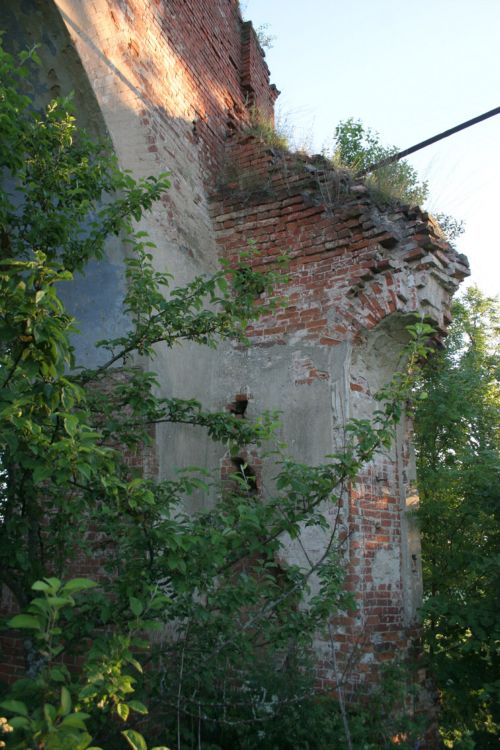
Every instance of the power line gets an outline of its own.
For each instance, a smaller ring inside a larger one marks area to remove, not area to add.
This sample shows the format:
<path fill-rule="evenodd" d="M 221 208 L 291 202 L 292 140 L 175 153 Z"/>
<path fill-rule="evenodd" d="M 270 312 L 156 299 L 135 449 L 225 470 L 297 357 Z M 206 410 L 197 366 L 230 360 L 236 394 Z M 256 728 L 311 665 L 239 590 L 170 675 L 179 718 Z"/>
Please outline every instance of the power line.
<path fill-rule="evenodd" d="M 380 168 L 397 161 L 436 142 L 494 116 L 500 113 L 500 106 L 485 113 L 460 124 L 443 132 L 425 140 L 411 147 L 398 152 L 372 164 L 355 175 L 361 177 Z"/>

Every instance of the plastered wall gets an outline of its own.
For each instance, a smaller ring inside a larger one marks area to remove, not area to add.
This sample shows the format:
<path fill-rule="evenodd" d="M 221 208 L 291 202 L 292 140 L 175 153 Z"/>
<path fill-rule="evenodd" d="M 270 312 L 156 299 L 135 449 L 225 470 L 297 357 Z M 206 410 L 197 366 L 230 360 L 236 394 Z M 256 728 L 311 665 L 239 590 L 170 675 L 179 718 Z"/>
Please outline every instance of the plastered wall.
<path fill-rule="evenodd" d="M 448 323 L 451 295 L 467 272 L 467 262 L 447 245 L 430 216 L 415 208 L 378 205 L 362 183 L 352 183 L 321 160 L 280 152 L 242 133 L 254 107 L 270 118 L 277 94 L 251 24 L 242 22 L 235 0 L 4 0 L 0 12 L 0 26 L 6 29 L 6 45 L 15 50 L 41 43 L 42 68 L 32 75 L 37 102 L 74 90 L 77 118 L 96 136 L 109 138 L 122 166 L 138 177 L 170 170 L 172 188 L 141 224 L 156 244 L 155 266 L 172 273 L 179 284 L 216 267 L 219 254 L 231 259 L 253 239 L 261 252 L 254 264 L 270 268 L 283 251 L 290 257 L 289 279 L 278 291 L 287 296 L 287 306 L 249 328 L 251 347 L 225 345 L 216 353 L 190 345 L 174 352 L 159 349 L 155 365 L 164 394 L 198 399 L 215 409 L 224 409 L 239 393 L 248 396 L 248 418 L 268 408 L 282 411 L 281 437 L 287 442 L 291 453 L 303 462 L 319 463 L 341 444 L 345 419 L 371 415 L 374 394 L 400 365 L 406 324 L 411 317 L 431 319 L 443 333 Z M 343 494 L 340 524 L 348 540 L 345 551 L 346 581 L 357 597 L 357 613 L 339 615 L 332 622 L 333 641 L 318 633 L 318 680 L 324 686 L 336 684 L 335 670 L 348 668 L 351 687 L 377 679 L 377 666 L 408 650 L 414 631 L 421 588 L 418 534 L 411 516 L 415 495 L 410 423 L 404 419 L 392 450 L 367 465 L 359 482 Z M 65 297 L 83 332 L 75 342 L 80 359 L 89 365 L 98 361 L 93 342 L 127 328 L 119 307 L 123 294 L 123 248 L 115 242 L 103 263 L 94 265 L 72 284 Z M 155 457 L 148 462 L 164 477 L 176 466 L 199 464 L 224 472 L 228 458 L 195 430 L 179 427 L 157 430 Z M 327 538 L 304 530 L 302 544 L 312 559 L 321 555 Z M 290 543 L 289 559 L 300 563 L 303 549 Z"/>

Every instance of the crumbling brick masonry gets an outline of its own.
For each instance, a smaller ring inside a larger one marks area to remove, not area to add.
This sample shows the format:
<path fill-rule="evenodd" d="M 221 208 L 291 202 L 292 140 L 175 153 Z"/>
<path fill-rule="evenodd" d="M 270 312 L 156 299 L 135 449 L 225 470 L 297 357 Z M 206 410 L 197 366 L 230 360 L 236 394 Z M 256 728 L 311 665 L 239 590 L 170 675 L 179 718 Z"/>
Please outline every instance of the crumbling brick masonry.
<path fill-rule="evenodd" d="M 160 351 L 156 365 L 165 395 L 198 398 L 215 409 L 224 409 L 238 394 L 248 399 L 248 416 L 266 409 L 280 409 L 284 415 L 282 433 L 293 455 L 305 462 L 319 462 L 341 442 L 343 425 L 348 416 L 369 416 L 374 406 L 373 395 L 399 366 L 408 316 L 431 319 L 443 333 L 449 321 L 450 297 L 467 272 L 467 261 L 446 244 L 433 220 L 419 208 L 379 206 L 363 184 L 332 170 L 325 160 L 281 152 L 244 133 L 254 111 L 271 120 L 277 91 L 269 82 L 269 72 L 251 24 L 241 20 L 237 0 L 25 0 L 4 0 L 0 12 L 0 24 L 8 47 L 18 51 L 39 42 L 42 66 L 31 82 L 38 104 L 74 89 L 77 118 L 95 135 L 110 138 L 122 167 L 139 177 L 169 169 L 173 188 L 141 223 L 157 246 L 157 266 L 173 273 L 178 283 L 214 268 L 221 254 L 230 259 L 252 239 L 262 253 L 253 262 L 265 268 L 284 252 L 289 256 L 288 281 L 279 291 L 287 295 L 287 306 L 249 328 L 250 348 L 225 346 L 215 353 L 187 346 L 173 358 Z M 408 651 L 415 632 L 421 587 L 418 534 L 408 513 L 416 502 L 409 420 L 402 423 L 393 449 L 367 466 L 359 482 L 346 493 L 341 522 L 347 541 L 348 584 L 356 594 L 358 612 L 336 618 L 332 623 L 337 661 L 353 686 L 376 679 L 378 665 Z M 123 291 L 123 247 L 110 243 L 106 260 L 74 283 L 67 300 L 83 331 L 77 343 L 77 355 L 91 365 L 96 363 L 95 340 L 114 336 L 125 326 L 120 307 Z M 176 440 L 164 425 L 156 433 L 156 457 L 148 461 L 164 477 L 172 466 L 203 464 L 227 468 L 228 458 L 179 426 Z M 334 682 L 330 644 L 317 636 L 318 680 L 326 686 Z M 302 542 L 311 558 L 321 554 L 324 538 L 305 530 Z M 289 559 L 301 561 L 301 548 L 290 543 Z M 13 655 L 11 673 L 21 668 Z"/>

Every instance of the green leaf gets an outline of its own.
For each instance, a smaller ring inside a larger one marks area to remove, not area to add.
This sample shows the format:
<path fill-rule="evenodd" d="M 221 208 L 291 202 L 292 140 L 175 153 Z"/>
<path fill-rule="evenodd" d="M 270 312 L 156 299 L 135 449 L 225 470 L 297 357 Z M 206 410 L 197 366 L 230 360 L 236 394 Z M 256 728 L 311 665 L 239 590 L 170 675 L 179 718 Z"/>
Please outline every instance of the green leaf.
<path fill-rule="evenodd" d="M 41 625 L 38 619 L 31 615 L 23 614 L 19 614 L 21 615 L 16 615 L 8 621 L 7 626 L 13 628 L 32 629 L 39 630 L 41 629 Z"/>
<path fill-rule="evenodd" d="M 124 721 L 128 720 L 129 712 L 129 706 L 125 703 L 119 703 L 116 707 L 117 712 L 120 718 Z"/>
<path fill-rule="evenodd" d="M 0 707 L 11 713 L 19 714 L 23 716 L 28 716 L 28 711 L 26 705 L 22 702 L 15 700 L 7 700 L 0 703 Z"/>
<path fill-rule="evenodd" d="M 139 617 L 143 611 L 144 607 L 140 600 L 136 598 L 131 596 L 130 598 L 129 596 L 129 602 L 131 610 L 136 617 Z"/>
<path fill-rule="evenodd" d="M 50 670 L 49 675 L 50 679 L 56 682 L 65 682 L 68 675 L 64 672 L 62 668 L 54 667 Z"/>
<path fill-rule="evenodd" d="M 45 703 L 43 708 L 44 716 L 50 728 L 55 721 L 57 716 L 57 712 L 55 707 L 51 704 Z"/>
<path fill-rule="evenodd" d="M 65 584 L 63 588 L 62 593 L 67 594 L 72 594 L 79 591 L 91 588 L 98 586 L 96 582 L 90 579 L 84 578 L 74 578 L 69 581 Z"/>
<path fill-rule="evenodd" d="M 52 467 L 45 465 L 39 465 L 41 466 L 36 466 L 33 472 L 33 483 L 36 485 L 48 478 L 52 472 Z M 33 584 L 32 588 L 36 590 L 44 590 L 41 588 L 35 588 L 35 584 L 42 583 L 38 581 Z"/>
<path fill-rule="evenodd" d="M 142 674 L 143 672 L 143 668 L 139 661 L 133 657 L 129 657 L 127 661 L 139 672 Z"/>
<path fill-rule="evenodd" d="M 130 700 L 128 703 L 129 708 L 136 712 L 144 715 L 148 713 L 148 709 L 147 708 L 144 704 L 137 700 Z"/>
<path fill-rule="evenodd" d="M 88 750 L 89 744 L 92 740 L 92 736 L 88 732 L 82 733 L 78 733 L 78 740 L 76 744 L 70 750 Z"/>
<path fill-rule="evenodd" d="M 44 580 L 37 580 L 31 585 L 32 590 L 36 591 L 40 591 L 47 592 L 52 591 L 52 586 Z M 37 470 L 36 468 L 34 474 L 34 476 Z"/>
<path fill-rule="evenodd" d="M 30 726 L 30 720 L 23 716 L 17 716 L 9 719 L 9 724 L 15 729 L 28 729 Z"/>
<path fill-rule="evenodd" d="M 64 425 L 66 431 L 70 437 L 74 437 L 78 429 L 79 421 L 77 417 L 73 415 L 67 415 L 64 419 Z"/>
<path fill-rule="evenodd" d="M 61 714 L 65 717 L 71 710 L 72 706 L 72 702 L 70 692 L 64 685 L 61 689 Z"/>
<path fill-rule="evenodd" d="M 131 729 L 120 732 L 127 740 L 129 744 L 133 750 L 147 750 L 147 745 L 142 735 L 136 731 Z"/>
<path fill-rule="evenodd" d="M 89 714 L 78 713 L 74 713 L 65 717 L 61 723 L 61 726 L 86 730 L 86 726 L 85 721 L 89 718 Z"/>

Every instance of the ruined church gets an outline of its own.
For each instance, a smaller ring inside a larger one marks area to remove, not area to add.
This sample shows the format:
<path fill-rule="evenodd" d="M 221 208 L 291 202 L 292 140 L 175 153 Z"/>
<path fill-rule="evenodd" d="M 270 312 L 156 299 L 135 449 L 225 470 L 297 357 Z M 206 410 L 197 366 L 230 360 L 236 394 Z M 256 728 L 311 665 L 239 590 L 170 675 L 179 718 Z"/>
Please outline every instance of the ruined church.
<path fill-rule="evenodd" d="M 243 20 L 236 0 L 3 0 L 0 15 L 6 43 L 14 51 L 40 44 L 41 65 L 31 91 L 39 104 L 73 91 L 78 122 L 95 137 L 110 139 L 121 167 L 140 177 L 169 170 L 173 186 L 140 224 L 156 245 L 155 264 L 173 274 L 177 284 L 217 268 L 219 258 L 233 259 L 252 240 L 260 252 L 252 262 L 263 268 L 272 266 L 283 251 L 290 258 L 285 287 L 286 306 L 254 323 L 248 330 L 249 347 L 223 344 L 216 352 L 190 344 L 172 356 L 160 350 L 155 365 L 164 395 L 198 399 L 216 411 L 244 401 L 248 418 L 268 409 L 282 411 L 281 436 L 293 457 L 315 465 L 337 449 L 346 418 L 370 416 L 374 408 L 374 395 L 400 366 L 408 322 L 412 317 L 432 321 L 440 333 L 447 329 L 451 296 L 468 272 L 467 261 L 448 245 L 433 218 L 417 207 L 379 205 L 362 182 L 340 177 L 324 159 L 290 153 L 267 142 L 248 129 L 254 112 L 271 121 L 278 90 L 270 81 L 268 67 L 251 22 Z M 418 609 L 422 594 L 419 536 L 412 513 L 417 503 L 410 420 L 402 419 L 392 449 L 369 464 L 345 498 L 342 521 L 346 531 L 347 584 L 356 595 L 357 611 L 337 617 L 335 647 L 341 665 L 357 649 L 351 682 L 368 683 L 381 663 L 408 652 L 418 629 Z M 105 261 L 92 263 L 67 294 L 68 307 L 79 321 L 83 334 L 75 341 L 79 358 L 89 366 L 97 364 L 95 340 L 117 336 L 125 324 L 121 308 L 124 287 L 123 250 L 118 240 L 110 244 Z M 144 471 L 164 478 L 173 467 L 199 465 L 223 469 L 229 459 L 218 447 L 191 434 L 186 427 L 158 425 L 153 449 L 144 458 Z M 312 560 L 322 555 L 325 539 L 305 529 L 300 547 L 290 542 L 288 559 L 300 563 L 305 550 Z M 324 685 L 334 683 L 328 644 L 317 635 L 318 680 Z"/>

